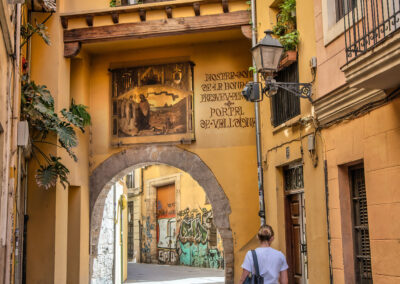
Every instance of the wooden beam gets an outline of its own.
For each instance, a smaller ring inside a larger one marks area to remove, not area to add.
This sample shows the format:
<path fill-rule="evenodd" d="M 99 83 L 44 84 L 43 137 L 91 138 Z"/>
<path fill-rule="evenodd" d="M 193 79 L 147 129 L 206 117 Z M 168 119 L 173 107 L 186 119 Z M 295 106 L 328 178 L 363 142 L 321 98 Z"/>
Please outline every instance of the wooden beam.
<path fill-rule="evenodd" d="M 113 23 L 116 24 L 120 23 L 119 22 L 119 14 L 117 13 L 112 13 L 111 15 Z"/>
<path fill-rule="evenodd" d="M 172 7 L 170 6 L 169 6 L 165 7 L 165 8 L 167 16 L 167 18 L 170 18 L 168 19 L 172 18 Z"/>
<path fill-rule="evenodd" d="M 186 34 L 190 33 L 226 30 L 238 28 L 249 23 L 249 12 L 244 10 L 227 13 L 211 15 L 188 17 L 166 19 L 141 22 L 128 23 L 105 26 L 97 27 L 64 30 L 64 43 L 77 42 L 84 43 L 126 39 L 144 38 L 166 36 Z"/>
<path fill-rule="evenodd" d="M 67 29 L 68 27 L 68 18 L 61 18 L 61 24 L 63 28 L 63 29 Z"/>
<path fill-rule="evenodd" d="M 200 4 L 198 2 L 194 2 L 196 3 L 193 3 L 193 7 L 195 15 L 196 16 L 200 16 Z"/>
<path fill-rule="evenodd" d="M 140 9 L 139 12 L 140 19 L 142 22 L 146 21 L 146 10 L 144 9 Z"/>
<path fill-rule="evenodd" d="M 241 31 L 244 36 L 248 39 L 252 39 L 252 29 L 251 25 L 248 24 L 246 25 L 241 26 Z"/>
<path fill-rule="evenodd" d="M 64 57 L 69 58 L 75 57 L 75 56 L 79 54 L 81 47 L 81 43 L 79 42 L 71 42 L 67 43 L 64 43 Z"/>
<path fill-rule="evenodd" d="M 93 25 L 93 20 L 94 16 L 92 15 L 86 15 L 85 20 L 86 18 L 86 22 L 89 27 L 92 27 Z"/>
<path fill-rule="evenodd" d="M 223 10 L 224 13 L 228 13 L 229 11 L 229 7 L 228 0 L 222 0 L 222 4 Z"/>
<path fill-rule="evenodd" d="M 169 6 L 173 8 L 186 7 L 191 7 L 196 2 L 202 5 L 208 4 L 221 3 L 221 0 L 181 0 L 177 1 L 152 2 L 145 4 L 138 4 L 104 9 L 93 10 L 89 10 L 76 12 L 64 13 L 60 13 L 60 17 L 69 19 L 74 18 L 83 18 L 87 15 L 100 16 L 109 15 L 113 13 L 123 14 L 126 13 L 137 13 L 140 9 L 144 9 L 147 11 L 161 10 L 165 10 L 165 6 Z M 240 2 L 244 0 L 228 0 L 231 2 Z"/>

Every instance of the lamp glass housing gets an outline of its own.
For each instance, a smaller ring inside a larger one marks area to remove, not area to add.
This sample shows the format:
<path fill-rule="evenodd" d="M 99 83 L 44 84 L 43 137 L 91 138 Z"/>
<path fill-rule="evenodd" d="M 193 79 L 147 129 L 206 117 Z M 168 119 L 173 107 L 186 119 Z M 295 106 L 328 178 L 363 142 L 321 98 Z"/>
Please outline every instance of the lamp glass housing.
<path fill-rule="evenodd" d="M 252 54 L 255 61 L 256 67 L 258 72 L 260 72 L 277 71 L 279 64 L 283 51 L 283 47 L 263 45 L 261 42 L 260 44 L 256 45 L 252 50 Z"/>

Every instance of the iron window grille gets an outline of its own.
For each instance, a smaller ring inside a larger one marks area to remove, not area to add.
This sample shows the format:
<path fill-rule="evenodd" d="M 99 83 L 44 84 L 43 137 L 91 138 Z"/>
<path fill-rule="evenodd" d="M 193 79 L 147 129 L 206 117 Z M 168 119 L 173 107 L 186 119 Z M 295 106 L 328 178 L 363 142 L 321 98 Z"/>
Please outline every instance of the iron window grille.
<path fill-rule="evenodd" d="M 284 172 L 285 190 L 287 191 L 291 190 L 302 189 L 304 188 L 303 171 L 303 168 L 302 164 L 297 166 L 284 168 Z"/>
<path fill-rule="evenodd" d="M 346 14 L 350 11 L 357 5 L 357 1 L 355 0 L 349 0 L 351 1 L 343 0 L 335 0 L 336 21 L 337 22 L 341 20 L 344 16 Z"/>
<path fill-rule="evenodd" d="M 400 1 L 396 0 L 335 0 L 338 2 L 342 2 L 342 4 L 338 4 L 344 19 L 345 42 L 346 50 L 346 56 L 347 62 L 349 62 L 373 48 L 389 37 L 391 35 L 400 28 Z M 350 10 L 346 8 L 350 6 Z"/>
<path fill-rule="evenodd" d="M 368 215 L 365 183 L 364 168 L 356 168 L 350 169 L 352 198 L 353 231 L 354 237 L 354 251 L 355 269 L 356 283 L 365 284 L 372 284 L 372 271 L 371 264 L 370 243 L 369 234 Z"/>
<path fill-rule="evenodd" d="M 272 96 L 271 101 L 271 108 L 272 116 L 271 118 L 273 126 L 275 127 L 300 114 L 300 98 L 281 88 L 279 88 L 276 95 Z M 277 76 L 274 79 L 279 82 L 294 82 L 298 83 L 298 68 L 297 61 L 286 68 L 278 72 Z"/>

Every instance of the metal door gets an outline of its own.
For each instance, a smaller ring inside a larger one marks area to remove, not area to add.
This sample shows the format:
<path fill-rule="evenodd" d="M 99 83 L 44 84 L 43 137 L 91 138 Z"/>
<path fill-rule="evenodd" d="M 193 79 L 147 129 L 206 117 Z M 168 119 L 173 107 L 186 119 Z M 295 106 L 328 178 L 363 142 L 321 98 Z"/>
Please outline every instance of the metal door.
<path fill-rule="evenodd" d="M 175 264 L 177 260 L 176 249 L 176 223 L 175 200 L 175 184 L 171 184 L 157 188 L 156 214 L 157 220 L 157 243 L 158 257 L 159 263 L 171 264 Z"/>

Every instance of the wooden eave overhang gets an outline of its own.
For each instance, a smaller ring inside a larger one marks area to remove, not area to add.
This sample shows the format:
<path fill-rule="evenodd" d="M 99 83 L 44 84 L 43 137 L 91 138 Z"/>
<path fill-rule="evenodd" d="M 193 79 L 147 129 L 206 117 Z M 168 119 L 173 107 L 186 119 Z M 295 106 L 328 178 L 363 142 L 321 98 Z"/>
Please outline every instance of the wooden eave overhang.
<path fill-rule="evenodd" d="M 192 33 L 217 31 L 243 28 L 249 26 L 250 14 L 245 10 L 229 12 L 228 0 L 215 0 L 189 1 L 186 0 L 182 1 L 172 1 L 146 4 L 115 8 L 104 10 L 75 13 L 65 14 L 61 14 L 61 23 L 64 29 L 64 57 L 75 57 L 79 52 L 82 44 L 88 43 L 132 39 L 141 39 L 145 38 L 187 34 Z M 200 4 L 221 3 L 223 13 L 208 15 L 201 15 L 200 8 Z M 195 16 L 173 18 L 173 10 L 175 7 L 193 7 Z M 138 13 L 140 18 L 140 22 L 125 23 L 119 24 L 119 14 L 123 13 Z M 166 15 L 165 19 L 152 20 L 146 21 L 146 12 L 151 10 L 165 10 Z M 111 17 L 113 24 L 102 26 L 93 26 L 93 19 L 98 16 L 106 16 L 107 14 Z M 85 18 L 87 26 L 82 28 L 68 29 L 68 19 Z"/>

